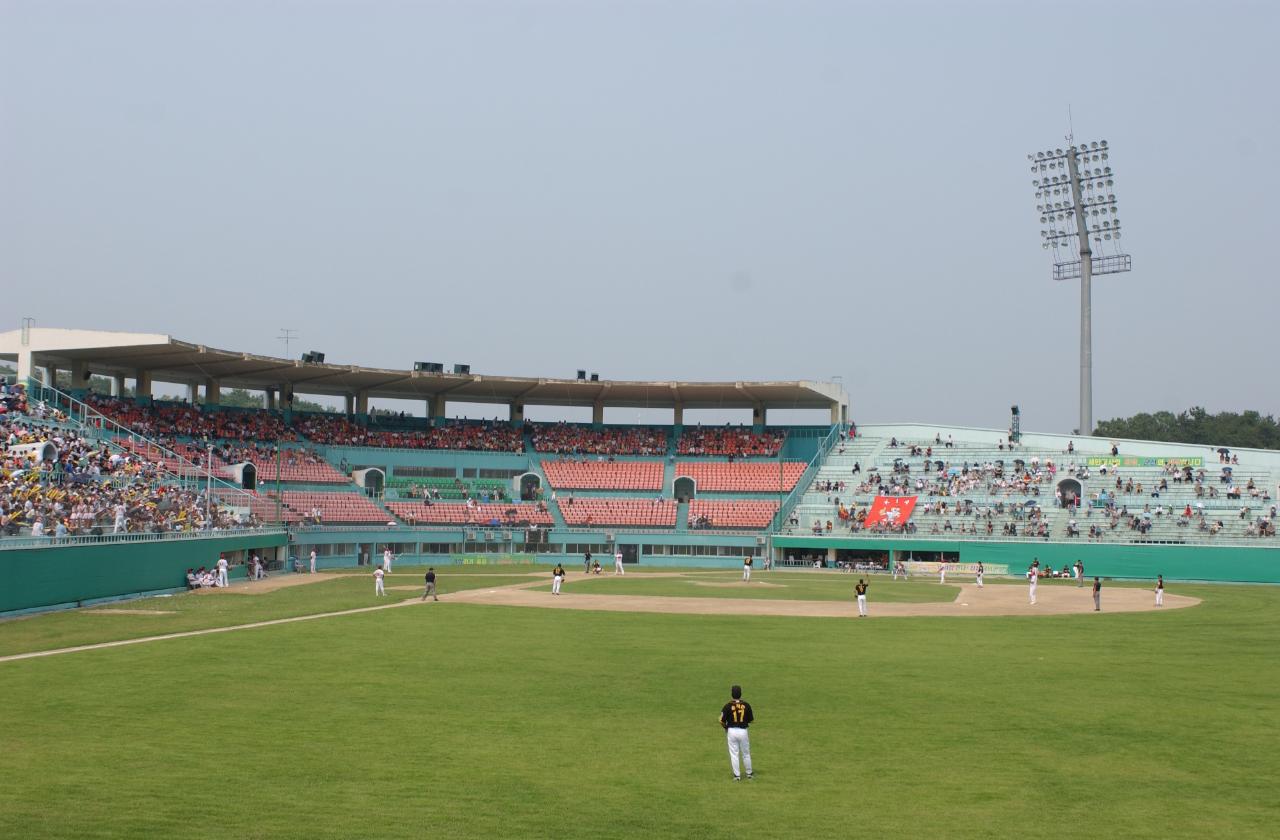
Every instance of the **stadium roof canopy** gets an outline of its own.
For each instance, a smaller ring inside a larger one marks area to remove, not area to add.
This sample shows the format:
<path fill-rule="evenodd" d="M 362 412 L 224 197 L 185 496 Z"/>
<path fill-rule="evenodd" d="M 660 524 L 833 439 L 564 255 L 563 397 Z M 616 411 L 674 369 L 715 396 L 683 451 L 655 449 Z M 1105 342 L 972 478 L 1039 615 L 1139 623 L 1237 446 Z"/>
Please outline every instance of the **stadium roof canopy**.
<path fill-rule="evenodd" d="M 219 349 L 156 334 L 32 327 L 0 334 L 0 358 L 18 361 L 19 379 L 33 378 L 40 369 L 69 370 L 85 379 L 90 374 L 137 379 L 142 374 L 150 380 L 201 385 L 216 383 L 218 388 L 237 388 L 367 398 L 382 398 L 519 405 L 696 408 L 830 409 L 839 418 L 847 417 L 848 396 L 838 383 L 803 381 L 746 382 L 602 381 L 425 372 L 323 363 L 314 363 Z"/>

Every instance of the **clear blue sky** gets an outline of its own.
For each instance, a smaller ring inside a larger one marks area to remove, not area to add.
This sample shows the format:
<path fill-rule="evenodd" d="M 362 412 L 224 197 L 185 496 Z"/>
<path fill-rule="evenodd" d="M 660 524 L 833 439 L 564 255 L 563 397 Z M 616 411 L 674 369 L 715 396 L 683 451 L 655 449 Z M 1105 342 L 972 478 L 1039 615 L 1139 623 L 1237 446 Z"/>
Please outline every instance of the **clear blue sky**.
<path fill-rule="evenodd" d="M 471 2 L 0 2 L 0 275 L 7 329 L 29 314 L 41 325 L 158 331 L 220 347 L 281 354 L 281 326 L 333 361 L 404 367 L 419 359 L 470 363 L 475 372 L 564 376 L 583 366 L 609 378 L 758 379 L 843 377 L 858 421 L 915 421 L 1004 426 L 1010 402 L 1022 404 L 1026 428 L 1068 432 L 1076 422 L 1078 286 L 1051 281 L 1024 154 L 1063 143 L 1070 104 L 1076 139 L 1108 139 L 1133 273 L 1097 280 L 1094 294 L 1095 418 L 1190 405 L 1280 413 L 1274 378 L 1279 297 L 1270 250 L 1277 232 L 1280 4 L 1203 3 Z"/>

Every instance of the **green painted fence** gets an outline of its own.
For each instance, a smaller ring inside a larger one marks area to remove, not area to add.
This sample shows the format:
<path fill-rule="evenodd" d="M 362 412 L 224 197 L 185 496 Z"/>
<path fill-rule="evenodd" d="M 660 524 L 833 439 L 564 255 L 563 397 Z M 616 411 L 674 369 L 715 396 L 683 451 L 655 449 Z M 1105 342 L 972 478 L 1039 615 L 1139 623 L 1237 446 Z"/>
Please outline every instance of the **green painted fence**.
<path fill-rule="evenodd" d="M 1158 573 L 1171 580 L 1280 583 L 1280 546 L 1264 545 L 1260 547 L 1197 545 L 1076 543 L 1021 541 L 997 542 L 970 541 L 774 536 L 772 545 L 783 554 L 832 548 L 868 551 L 893 551 L 904 560 L 912 552 L 957 552 L 962 563 L 1006 564 L 1012 573 L 1022 573 L 1036 557 L 1041 563 L 1058 569 L 1079 559 L 1084 563 L 1087 575 L 1120 578 L 1155 578 Z"/>
<path fill-rule="evenodd" d="M 23 547 L 0 550 L 0 614 L 12 612 L 79 604 L 84 602 L 185 587 L 185 569 L 216 564 L 220 553 L 225 553 L 230 560 L 241 560 L 246 552 L 255 550 L 275 554 L 276 550 L 287 545 L 287 533 L 281 530 L 250 533 L 128 541 L 106 541 L 100 544 L 56 545 L 51 541 L 43 547 Z"/>

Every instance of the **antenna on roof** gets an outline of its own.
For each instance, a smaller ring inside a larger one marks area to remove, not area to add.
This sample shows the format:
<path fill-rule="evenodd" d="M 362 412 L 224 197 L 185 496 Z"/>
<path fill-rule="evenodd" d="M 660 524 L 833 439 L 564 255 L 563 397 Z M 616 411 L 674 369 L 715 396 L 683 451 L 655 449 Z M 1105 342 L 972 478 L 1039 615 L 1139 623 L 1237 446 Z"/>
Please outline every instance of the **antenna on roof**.
<path fill-rule="evenodd" d="M 289 351 L 290 342 L 298 338 L 298 329 L 280 328 L 280 334 L 276 339 L 285 342 L 286 348 L 284 358 L 288 359 L 291 358 Z"/>

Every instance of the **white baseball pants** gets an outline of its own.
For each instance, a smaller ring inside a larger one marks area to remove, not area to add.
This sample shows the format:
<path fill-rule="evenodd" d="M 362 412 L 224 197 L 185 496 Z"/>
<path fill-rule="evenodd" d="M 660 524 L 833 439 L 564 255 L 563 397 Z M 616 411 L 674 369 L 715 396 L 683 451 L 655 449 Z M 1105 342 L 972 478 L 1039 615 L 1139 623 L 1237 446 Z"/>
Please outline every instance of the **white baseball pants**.
<path fill-rule="evenodd" d="M 384 583 L 383 579 L 379 578 L 375 580 L 375 595 L 385 595 L 384 587 Z"/>
<path fill-rule="evenodd" d="M 857 602 L 858 612 L 860 616 L 867 616 L 866 595 L 857 595 Z"/>
<path fill-rule="evenodd" d="M 743 581 L 749 581 L 751 576 L 751 567 L 744 564 L 743 575 Z"/>
<path fill-rule="evenodd" d="M 744 728 L 729 727 L 727 731 L 727 740 L 732 772 L 735 777 L 741 777 L 740 760 L 745 769 L 747 775 L 752 775 L 752 766 L 748 730 Z"/>
<path fill-rule="evenodd" d="M 553 581 L 552 594 L 559 594 L 560 592 L 562 577 L 557 575 L 558 576 L 553 576 Z"/>
<path fill-rule="evenodd" d="M 1157 589 L 1155 593 L 1155 606 L 1163 606 L 1163 589 Z"/>

